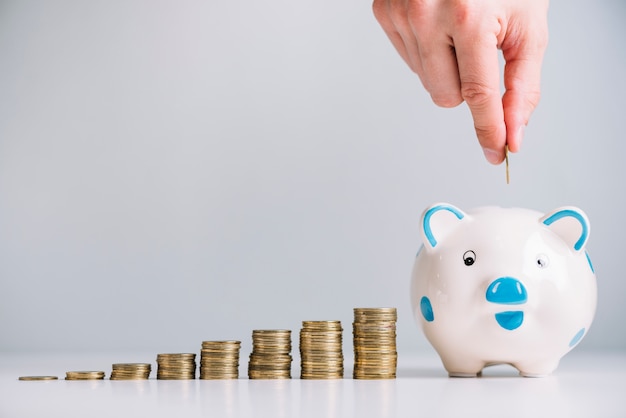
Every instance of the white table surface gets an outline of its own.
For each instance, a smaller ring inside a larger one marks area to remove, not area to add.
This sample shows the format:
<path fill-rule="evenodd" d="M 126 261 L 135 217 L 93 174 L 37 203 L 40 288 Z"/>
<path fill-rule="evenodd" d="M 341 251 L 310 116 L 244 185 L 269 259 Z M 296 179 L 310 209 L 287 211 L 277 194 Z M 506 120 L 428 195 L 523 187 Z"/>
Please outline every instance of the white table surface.
<path fill-rule="evenodd" d="M 250 380 L 246 378 L 247 357 L 242 356 L 239 380 L 215 381 L 196 380 L 182 381 L 156 380 L 156 354 L 85 353 L 79 354 L 34 353 L 30 354 L 0 353 L 0 418 L 25 417 L 312 417 L 560 417 L 626 417 L 626 352 L 587 352 L 574 350 L 565 357 L 554 375 L 543 378 L 522 378 L 509 365 L 486 368 L 481 378 L 449 378 L 434 353 L 399 355 L 398 378 L 393 380 L 355 380 L 348 378 L 337 380 Z M 72 370 L 104 370 L 109 377 L 112 363 L 151 362 L 154 368 L 150 380 L 141 381 L 64 381 L 65 372 Z M 58 381 L 19 381 L 18 377 L 28 375 L 57 375 Z M 346 377 L 351 376 L 351 359 L 346 357 Z M 295 358 L 291 374 L 297 378 L 299 363 Z"/>

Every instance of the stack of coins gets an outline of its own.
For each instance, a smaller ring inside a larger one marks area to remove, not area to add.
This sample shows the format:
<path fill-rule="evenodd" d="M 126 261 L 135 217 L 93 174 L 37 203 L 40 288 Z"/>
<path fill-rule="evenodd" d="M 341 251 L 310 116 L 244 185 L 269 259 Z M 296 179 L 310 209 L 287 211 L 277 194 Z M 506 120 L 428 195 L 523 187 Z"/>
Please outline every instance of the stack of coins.
<path fill-rule="evenodd" d="M 238 375 L 239 363 L 240 341 L 203 341 L 202 344 L 200 366 L 200 379 L 237 379 Z"/>
<path fill-rule="evenodd" d="M 172 354 L 157 354 L 157 379 L 182 380 L 191 379 L 195 379 L 196 365 L 195 358 L 197 354 L 189 353 L 176 353 Z"/>
<path fill-rule="evenodd" d="M 148 379 L 151 372 L 151 364 L 147 363 L 120 363 L 112 365 L 112 372 L 109 380 L 143 380 Z"/>
<path fill-rule="evenodd" d="M 301 375 L 301 379 L 339 379 L 343 377 L 342 329 L 340 321 L 303 321 L 300 333 Z"/>
<path fill-rule="evenodd" d="M 252 338 L 253 346 L 253 350 L 250 356 L 248 371 L 248 375 L 250 379 L 291 379 L 291 366 L 292 358 L 290 354 L 291 350 L 291 330 L 253 330 Z"/>
<path fill-rule="evenodd" d="M 105 375 L 105 371 L 67 371 L 65 380 L 100 380 L 104 379 Z"/>
<path fill-rule="evenodd" d="M 353 375 L 354 379 L 391 379 L 396 377 L 397 358 L 396 343 L 396 327 L 397 315 L 396 308 L 355 308 L 353 328 L 355 361 Z"/>

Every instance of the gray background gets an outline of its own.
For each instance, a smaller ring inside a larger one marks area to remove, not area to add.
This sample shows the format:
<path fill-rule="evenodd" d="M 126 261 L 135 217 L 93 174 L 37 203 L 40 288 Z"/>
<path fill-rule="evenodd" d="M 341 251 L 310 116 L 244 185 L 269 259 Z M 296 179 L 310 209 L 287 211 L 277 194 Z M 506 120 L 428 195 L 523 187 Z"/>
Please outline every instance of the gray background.
<path fill-rule="evenodd" d="M 247 347 L 252 329 L 287 328 L 297 331 L 302 320 L 342 319 L 349 351 L 352 307 L 398 306 L 398 343 L 401 353 L 430 347 L 411 318 L 408 293 L 410 273 L 418 242 L 418 217 L 431 202 L 446 201 L 467 209 L 488 204 L 525 207 L 546 211 L 564 205 L 578 205 L 589 215 L 592 227 L 589 245 L 599 282 L 599 304 L 595 322 L 579 349 L 625 348 L 626 279 L 623 275 L 625 219 L 623 156 L 626 84 L 626 7 L 624 1 L 553 1 L 550 10 L 550 42 L 543 69 L 543 96 L 527 130 L 522 152 L 511 157 L 511 184 L 506 186 L 504 167 L 486 164 L 475 138 L 467 106 L 444 110 L 433 105 L 417 79 L 404 65 L 373 18 L 370 2 L 353 0 L 127 1 L 0 1 L 0 350 L 98 350 L 199 351 L 202 339 L 240 339 Z"/>

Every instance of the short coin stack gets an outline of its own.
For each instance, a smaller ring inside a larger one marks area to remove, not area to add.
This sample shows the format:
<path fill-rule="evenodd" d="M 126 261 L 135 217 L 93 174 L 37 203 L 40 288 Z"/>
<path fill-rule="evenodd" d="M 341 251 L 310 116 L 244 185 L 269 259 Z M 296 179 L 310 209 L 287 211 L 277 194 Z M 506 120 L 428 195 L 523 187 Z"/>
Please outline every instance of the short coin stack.
<path fill-rule="evenodd" d="M 67 371 L 65 380 L 100 380 L 104 379 L 105 375 L 105 371 Z"/>
<path fill-rule="evenodd" d="M 301 379 L 342 379 L 344 374 L 342 347 L 342 329 L 340 321 L 303 321 L 300 333 L 301 375 Z"/>
<path fill-rule="evenodd" d="M 354 368 L 353 375 L 354 379 L 392 379 L 396 377 L 397 360 L 396 341 L 396 327 L 397 315 L 396 308 L 354 308 L 354 315 L 353 331 L 354 339 Z"/>
<path fill-rule="evenodd" d="M 151 364 L 147 363 L 118 363 L 112 365 L 112 372 L 109 380 L 143 380 L 148 379 L 151 372 Z"/>
<path fill-rule="evenodd" d="M 250 379 L 290 379 L 292 358 L 290 354 L 291 350 L 291 330 L 253 330 L 252 339 L 253 345 L 253 349 L 249 360 L 248 375 Z"/>
<path fill-rule="evenodd" d="M 196 354 L 192 353 L 175 353 L 171 354 L 157 354 L 157 379 L 180 380 L 195 379 L 196 364 L 195 360 Z"/>
<path fill-rule="evenodd" d="M 200 366 L 200 379 L 237 379 L 239 366 L 240 341 L 203 341 L 202 344 Z"/>

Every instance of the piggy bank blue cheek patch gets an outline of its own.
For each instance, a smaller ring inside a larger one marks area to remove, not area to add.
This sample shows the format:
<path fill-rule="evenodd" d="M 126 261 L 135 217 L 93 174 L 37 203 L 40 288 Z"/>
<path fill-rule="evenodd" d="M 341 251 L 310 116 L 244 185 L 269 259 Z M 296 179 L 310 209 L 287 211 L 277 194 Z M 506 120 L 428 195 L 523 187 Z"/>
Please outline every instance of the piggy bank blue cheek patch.
<path fill-rule="evenodd" d="M 420 303 L 420 308 L 422 315 L 426 321 L 431 322 L 434 320 L 434 315 L 431 303 L 428 297 L 425 296 L 421 298 Z"/>
<path fill-rule="evenodd" d="M 580 329 L 577 333 L 572 339 L 569 344 L 569 346 L 570 348 L 576 345 L 583 337 L 585 333 L 585 328 Z"/>

